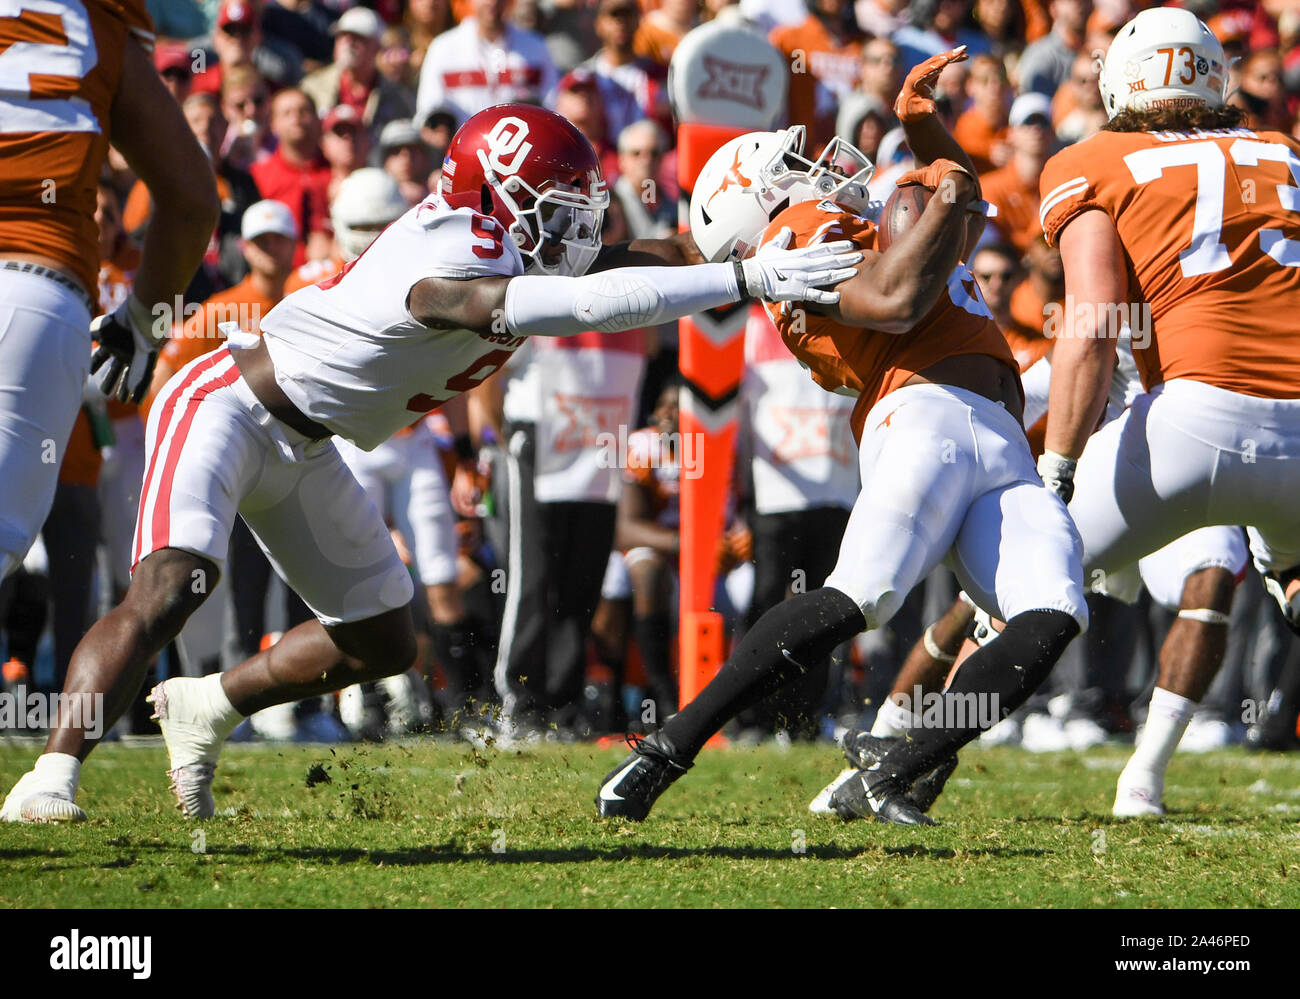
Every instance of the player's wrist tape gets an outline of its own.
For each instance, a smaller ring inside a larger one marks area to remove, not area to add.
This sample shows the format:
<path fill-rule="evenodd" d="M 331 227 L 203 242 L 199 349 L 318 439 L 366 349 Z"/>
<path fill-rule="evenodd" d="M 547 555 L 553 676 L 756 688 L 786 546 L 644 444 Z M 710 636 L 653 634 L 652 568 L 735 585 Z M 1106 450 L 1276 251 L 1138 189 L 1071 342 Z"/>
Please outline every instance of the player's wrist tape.
<path fill-rule="evenodd" d="M 588 331 L 617 332 L 652 326 L 739 301 L 743 293 L 736 269 L 725 263 L 674 267 L 642 267 L 620 268 L 581 277 L 526 275 L 512 279 L 506 287 L 505 316 L 508 331 L 515 335 L 568 336 Z"/>
<path fill-rule="evenodd" d="M 735 260 L 733 263 L 735 278 L 742 300 L 750 300 L 755 297 L 749 290 L 742 260 Z"/>
<path fill-rule="evenodd" d="M 1037 464 L 1037 470 L 1043 479 L 1072 480 L 1077 466 L 1077 460 L 1046 449 L 1039 458 Z"/>
<path fill-rule="evenodd" d="M 1197 621 L 1204 623 L 1218 625 L 1228 625 L 1230 621 L 1230 615 L 1216 610 L 1205 608 L 1179 609 L 1177 617 Z"/>
<path fill-rule="evenodd" d="M 935 624 L 930 624 L 923 633 L 923 642 L 926 653 L 937 661 L 950 664 L 955 663 L 957 656 L 943 651 L 935 641 L 932 634 Z"/>

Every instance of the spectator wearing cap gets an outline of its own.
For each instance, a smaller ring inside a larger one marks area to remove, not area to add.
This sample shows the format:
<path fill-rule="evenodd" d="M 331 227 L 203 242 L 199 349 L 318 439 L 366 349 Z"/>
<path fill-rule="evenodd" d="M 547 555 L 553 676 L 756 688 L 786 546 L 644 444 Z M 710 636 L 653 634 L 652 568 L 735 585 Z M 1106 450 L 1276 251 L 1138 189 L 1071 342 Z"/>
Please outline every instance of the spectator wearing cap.
<path fill-rule="evenodd" d="M 433 108 L 444 107 L 453 110 L 461 121 L 477 111 L 498 103 L 515 102 L 538 104 L 554 89 L 557 73 L 544 41 L 538 34 L 517 28 L 506 21 L 504 15 L 508 0 L 473 0 L 474 16 L 464 19 L 459 26 L 440 35 L 431 42 L 421 70 L 415 119 L 422 122 Z"/>
<path fill-rule="evenodd" d="M 321 151 L 330 168 L 329 200 L 332 202 L 339 186 L 346 177 L 356 170 L 367 165 L 371 150 L 370 133 L 365 129 L 358 111 L 351 104 L 338 104 L 322 119 Z"/>
<path fill-rule="evenodd" d="M 981 176 L 980 181 L 983 197 L 997 207 L 998 215 L 992 221 L 997 230 L 1022 253 L 1027 252 L 1033 239 L 1041 233 L 1039 217 L 1039 180 L 1044 166 L 1055 150 L 1056 144 L 1051 122 L 1051 102 L 1045 95 L 1026 92 L 1013 102 L 1009 116 L 1009 143 L 1013 154 L 1005 166 Z"/>
<path fill-rule="evenodd" d="M 642 117 L 653 117 L 666 127 L 671 123 L 667 104 L 665 69 L 653 60 L 637 55 L 634 44 L 641 17 L 637 0 L 600 0 L 595 21 L 595 32 L 601 43 L 601 48 L 578 68 L 595 73 L 601 92 L 611 135 L 620 135 L 625 127 Z"/>
<path fill-rule="evenodd" d="M 197 311 L 176 328 L 160 353 L 150 392 L 152 398 L 172 375 L 191 361 L 221 346 L 228 337 L 221 324 L 234 321 L 245 334 L 260 335 L 260 320 L 283 298 L 285 282 L 293 271 L 293 257 L 299 242 L 299 229 L 293 214 L 279 201 L 267 199 L 255 203 L 246 210 L 241 221 L 242 250 L 248 269 L 246 277 L 234 286 L 207 299 Z"/>
<path fill-rule="evenodd" d="M 853 90 L 860 74 L 862 49 L 860 32 L 849 0 L 812 0 L 808 16 L 798 24 L 773 28 L 768 39 L 785 57 L 790 71 L 788 97 L 789 121 L 808 125 L 810 150 L 821 146 L 832 137 L 839 101 Z"/>
<path fill-rule="evenodd" d="M 403 87 L 386 78 L 379 72 L 377 60 L 385 25 L 374 11 L 364 7 L 353 7 L 345 12 L 334 25 L 334 62 L 305 77 L 301 89 L 311 98 L 322 116 L 341 104 L 351 106 L 374 140 L 388 121 L 410 118 L 413 111 L 411 96 Z"/>
<path fill-rule="evenodd" d="M 384 171 L 397 183 L 402 195 L 411 206 L 424 200 L 429 192 L 429 176 L 434 167 L 434 162 L 429 149 L 422 140 L 420 132 L 411 121 L 401 120 L 388 123 L 380 137 L 380 157 Z"/>
<path fill-rule="evenodd" d="M 699 0 L 664 0 L 659 6 L 649 11 L 642 20 L 637 32 L 634 45 L 636 54 L 652 60 L 664 68 L 668 66 L 677 45 L 687 33 L 699 24 Z"/>
<path fill-rule="evenodd" d="M 626 126 L 618 135 L 617 163 L 618 178 L 612 188 L 615 199 L 621 204 L 629 232 L 629 239 L 652 239 L 663 238 L 677 231 L 678 207 L 659 190 L 658 178 L 662 161 L 664 141 L 662 132 L 654 121 L 646 119 Z"/>
<path fill-rule="evenodd" d="M 1006 164 L 1010 156 L 1010 147 L 1006 144 L 1008 132 L 1008 116 L 1012 93 L 1002 61 L 991 55 L 981 55 L 973 58 L 965 89 L 971 105 L 957 118 L 953 136 L 970 157 L 981 174 Z"/>
<path fill-rule="evenodd" d="M 964 44 L 970 56 L 990 51 L 992 43 L 982 33 L 966 25 L 970 9 L 970 0 L 915 0 L 908 8 L 911 24 L 898 29 L 892 36 L 900 51 L 904 72 L 930 57 Z"/>
<path fill-rule="evenodd" d="M 189 49 L 184 45 L 172 43 L 160 43 L 155 46 L 154 53 L 155 65 L 164 83 L 178 104 L 183 103 L 191 91 L 193 82 L 192 59 Z"/>
<path fill-rule="evenodd" d="M 328 254 L 330 239 L 328 231 L 329 190 L 332 170 L 320 151 L 321 126 L 312 102 L 301 90 L 290 88 L 277 93 L 271 103 L 270 128 L 277 141 L 275 153 L 253 165 L 250 171 L 264 197 L 282 202 L 289 208 L 295 221 L 300 241 L 294 262 L 296 267 L 308 258 L 317 259 Z"/>
<path fill-rule="evenodd" d="M 556 113 L 570 121 L 578 131 L 588 139 L 600 160 L 603 175 L 608 182 L 618 175 L 618 154 L 610 140 L 610 133 L 600 90 L 595 76 L 586 70 L 575 70 L 565 75 L 558 86 L 554 109 Z"/>
<path fill-rule="evenodd" d="M 1083 49 L 1087 24 L 1092 8 L 1092 0 L 1052 0 L 1049 9 L 1052 21 L 1052 29 L 1050 33 L 1027 47 L 1022 55 L 1017 71 L 1021 95 L 1034 92 L 1051 96 L 1068 79 L 1076 55 Z"/>
<path fill-rule="evenodd" d="M 212 43 L 217 58 L 215 63 L 209 63 L 204 72 L 194 75 L 193 91 L 215 93 L 220 92 L 223 74 L 235 66 L 253 66 L 275 87 L 296 85 L 302 74 L 301 56 L 296 49 L 277 40 L 268 42 L 262 32 L 259 3 L 249 0 L 224 0 L 219 8 Z"/>

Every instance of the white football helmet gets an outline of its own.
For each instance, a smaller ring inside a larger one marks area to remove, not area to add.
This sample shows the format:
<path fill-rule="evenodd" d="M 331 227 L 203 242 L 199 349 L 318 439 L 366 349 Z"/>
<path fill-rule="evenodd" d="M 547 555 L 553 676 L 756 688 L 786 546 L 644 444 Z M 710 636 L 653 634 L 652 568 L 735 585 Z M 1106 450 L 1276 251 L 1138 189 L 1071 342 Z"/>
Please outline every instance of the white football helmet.
<path fill-rule="evenodd" d="M 692 235 L 704 256 L 713 263 L 746 257 L 772 219 L 784 208 L 804 201 L 830 199 L 856 212 L 866 211 L 868 200 L 866 185 L 875 167 L 867 156 L 853 145 L 835 136 L 815 162 L 802 156 L 806 129 L 800 124 L 777 132 L 752 132 L 727 142 L 711 156 L 700 172 L 692 193 L 689 216 Z"/>
<path fill-rule="evenodd" d="M 368 167 L 355 170 L 341 182 L 331 207 L 331 216 L 337 247 L 347 260 L 355 259 L 370 245 L 382 229 L 406 212 L 409 207 L 395 180 L 382 169 Z"/>
<path fill-rule="evenodd" d="M 1112 119 L 1122 110 L 1198 106 L 1221 107 L 1225 101 L 1228 67 L 1222 46 L 1206 25 L 1190 12 L 1175 8 L 1161 7 L 1143 10 L 1119 30 L 1107 53 L 1099 81 L 1104 107 Z"/>

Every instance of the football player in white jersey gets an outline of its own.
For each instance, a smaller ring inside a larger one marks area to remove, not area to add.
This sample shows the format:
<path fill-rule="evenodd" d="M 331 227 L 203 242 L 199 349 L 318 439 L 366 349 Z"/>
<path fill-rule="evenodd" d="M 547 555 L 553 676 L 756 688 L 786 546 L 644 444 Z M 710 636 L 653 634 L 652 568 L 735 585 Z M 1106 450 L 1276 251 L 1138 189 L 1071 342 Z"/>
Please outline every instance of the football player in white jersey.
<path fill-rule="evenodd" d="M 663 268 L 688 260 L 682 239 L 635 243 L 601 253 L 600 228 L 608 197 L 595 152 L 568 120 L 530 105 L 500 105 L 470 117 L 448 148 L 440 191 L 403 215 L 338 276 L 292 294 L 265 317 L 258 346 L 235 351 L 226 345 L 178 371 L 154 402 L 147 431 L 148 463 L 136 533 L 132 586 L 122 604 L 92 627 L 72 658 L 65 687 L 68 703 L 103 705 L 102 718 L 61 712 L 37 767 L 18 781 L 1 810 L 7 820 L 80 820 L 86 815 L 74 802 L 82 759 L 134 697 L 149 661 L 180 629 L 217 581 L 235 514 L 242 516 L 277 569 L 318 617 L 288 632 L 280 642 L 225 674 L 165 680 L 150 695 L 170 753 L 172 788 L 186 817 L 207 817 L 215 810 L 210 787 L 221 744 L 243 717 L 263 708 L 402 672 L 416 655 L 409 607 L 413 587 L 379 514 L 329 441 L 335 434 L 369 450 L 418 416 L 461 395 L 495 372 L 528 335 L 554 336 L 641 327 L 753 297 L 773 301 L 838 302 L 830 287 L 852 275 L 862 254 L 844 242 L 795 251 L 784 240 L 746 262 Z M 636 264 L 586 275 L 600 255 L 600 267 Z"/>

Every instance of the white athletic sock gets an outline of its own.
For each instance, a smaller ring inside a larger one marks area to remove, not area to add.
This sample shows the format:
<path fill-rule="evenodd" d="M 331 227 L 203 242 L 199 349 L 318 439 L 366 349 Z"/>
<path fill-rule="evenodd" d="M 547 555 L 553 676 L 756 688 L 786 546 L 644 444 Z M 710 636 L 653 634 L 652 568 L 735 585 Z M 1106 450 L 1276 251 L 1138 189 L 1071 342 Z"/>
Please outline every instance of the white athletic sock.
<path fill-rule="evenodd" d="M 1197 707 L 1197 702 L 1156 686 L 1151 697 L 1148 715 L 1142 738 L 1124 771 L 1143 770 L 1162 777 Z"/>
<path fill-rule="evenodd" d="M 245 717 L 232 705 L 221 683 L 222 673 L 213 673 L 203 677 L 198 681 L 203 703 L 208 713 L 208 721 L 211 726 L 223 739 L 231 733 Z"/>
<path fill-rule="evenodd" d="M 53 793 L 74 801 L 77 793 L 81 763 L 75 756 L 62 753 L 45 753 L 38 758 L 32 770 L 36 786 L 43 792 Z"/>
<path fill-rule="evenodd" d="M 913 714 L 910 710 L 899 705 L 888 697 L 879 710 L 872 727 L 870 735 L 877 737 L 890 738 L 902 736 L 907 730 L 915 724 L 915 719 Z"/>

